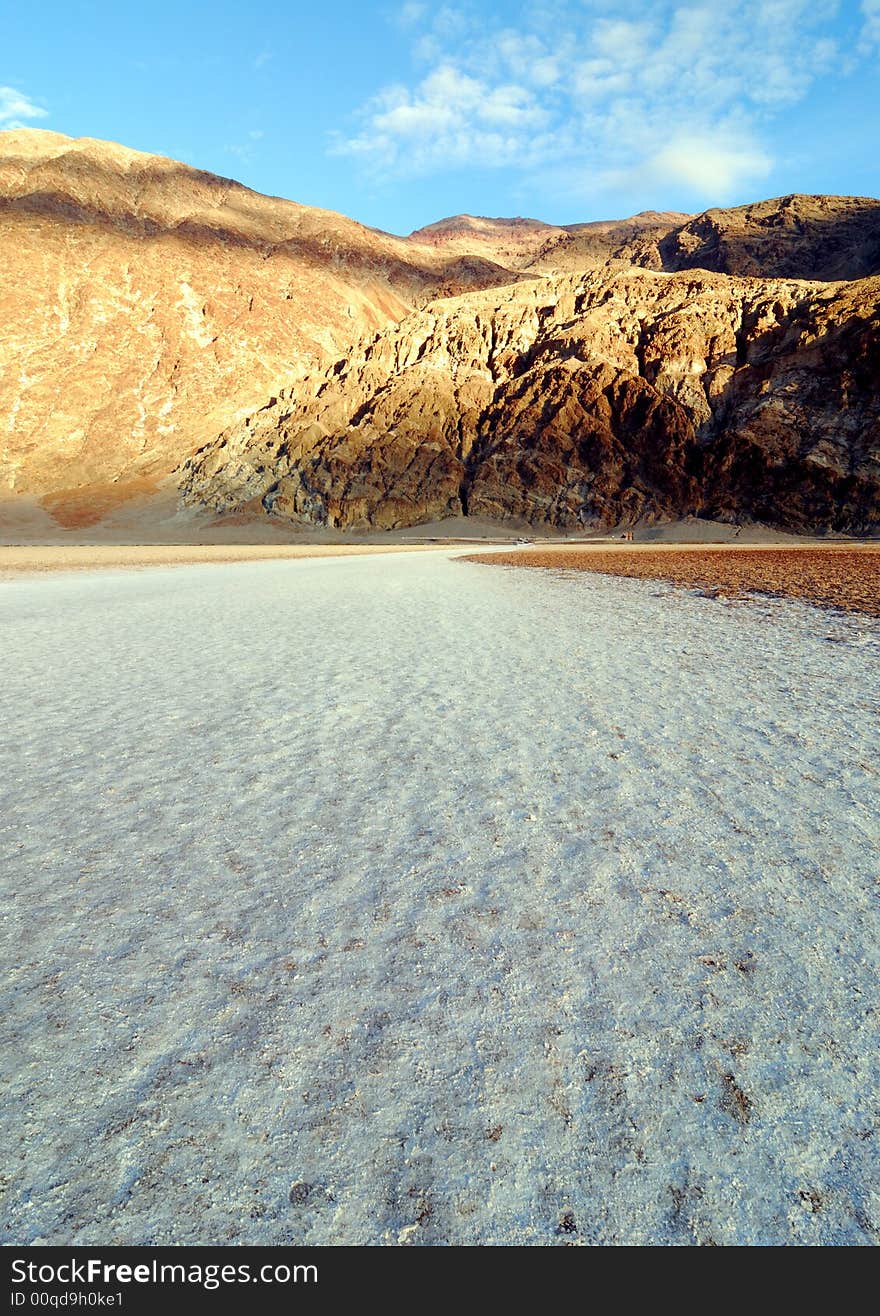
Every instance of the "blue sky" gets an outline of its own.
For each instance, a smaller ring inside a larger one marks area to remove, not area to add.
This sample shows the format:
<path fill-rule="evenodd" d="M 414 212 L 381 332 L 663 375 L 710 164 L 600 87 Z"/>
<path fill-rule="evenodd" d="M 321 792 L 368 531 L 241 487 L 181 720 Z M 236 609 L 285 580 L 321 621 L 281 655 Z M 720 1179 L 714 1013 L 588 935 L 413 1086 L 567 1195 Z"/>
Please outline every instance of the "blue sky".
<path fill-rule="evenodd" d="M 234 177 L 261 191 L 344 212 L 367 223 L 401 233 L 456 212 L 532 216 L 559 223 L 617 216 L 648 208 L 694 210 L 798 191 L 878 195 L 880 182 L 880 0 L 654 0 L 546 0 L 470 3 L 300 4 L 266 0 L 134 4 L 33 1 L 4 7 L 0 70 L 0 126 L 23 125 L 114 140 Z"/>

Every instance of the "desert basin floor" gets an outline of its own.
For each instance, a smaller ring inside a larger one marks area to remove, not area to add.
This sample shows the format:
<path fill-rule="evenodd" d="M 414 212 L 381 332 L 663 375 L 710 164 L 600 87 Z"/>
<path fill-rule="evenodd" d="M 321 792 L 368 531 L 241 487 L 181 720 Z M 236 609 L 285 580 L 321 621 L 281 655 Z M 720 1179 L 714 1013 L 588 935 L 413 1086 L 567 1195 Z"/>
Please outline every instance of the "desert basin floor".
<path fill-rule="evenodd" d="M 3 985 L 2 989 L 4 1243 L 861 1244 L 877 1241 L 877 799 L 879 623 L 784 600 L 715 601 L 653 582 L 480 566 L 442 552 L 20 578 L 0 586 Z"/>

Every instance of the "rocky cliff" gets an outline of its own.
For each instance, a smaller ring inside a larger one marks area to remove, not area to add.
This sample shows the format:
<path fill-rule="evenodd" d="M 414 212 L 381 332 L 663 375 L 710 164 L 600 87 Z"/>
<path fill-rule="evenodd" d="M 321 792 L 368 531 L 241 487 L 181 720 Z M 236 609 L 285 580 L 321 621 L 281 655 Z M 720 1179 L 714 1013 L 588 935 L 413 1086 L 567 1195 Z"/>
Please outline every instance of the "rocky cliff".
<path fill-rule="evenodd" d="M 842 284 L 734 277 L 702 271 L 654 272 L 618 262 L 590 271 L 435 302 L 294 386 L 208 444 L 183 465 L 178 475 L 183 500 L 219 511 L 250 509 L 293 521 L 342 527 L 397 527 L 463 512 L 565 527 L 608 525 L 694 514 L 731 519 L 746 516 L 786 526 L 864 532 L 880 524 L 880 278 Z"/>

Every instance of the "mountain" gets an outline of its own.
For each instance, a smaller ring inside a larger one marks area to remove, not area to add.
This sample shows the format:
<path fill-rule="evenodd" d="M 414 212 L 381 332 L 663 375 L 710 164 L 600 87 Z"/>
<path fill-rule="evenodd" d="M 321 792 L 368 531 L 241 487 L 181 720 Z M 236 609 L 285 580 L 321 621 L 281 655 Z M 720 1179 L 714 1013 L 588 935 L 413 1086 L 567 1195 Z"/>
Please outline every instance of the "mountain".
<path fill-rule="evenodd" d="M 693 218 L 680 213 L 647 211 L 629 218 L 556 226 L 529 219 L 484 218 L 467 215 L 453 216 L 421 229 L 410 235 L 410 240 L 430 244 L 449 253 L 477 254 L 515 270 L 546 273 L 555 273 L 587 269 L 611 259 L 635 259 L 637 255 L 654 264 L 658 260 L 652 246 Z"/>
<path fill-rule="evenodd" d="M 632 261 L 644 253 L 653 256 L 653 245 L 692 218 L 676 212 L 647 211 L 623 220 L 597 221 L 566 226 L 558 238 L 546 245 L 526 267 L 531 270 L 551 273 L 584 270 L 613 259 Z"/>
<path fill-rule="evenodd" d="M 496 218 L 456 215 L 424 227 L 410 234 L 409 240 L 420 245 L 429 245 L 440 251 L 461 256 L 478 255 L 494 262 L 499 262 L 511 269 L 521 270 L 527 268 L 549 248 L 567 238 L 567 229 L 527 218 Z"/>
<path fill-rule="evenodd" d="M 490 219 L 457 215 L 415 232 L 410 238 L 458 255 L 477 254 L 515 270 L 549 274 L 585 270 L 614 259 L 671 272 L 691 268 L 748 277 L 846 281 L 880 273 L 880 201 L 871 198 L 792 195 L 728 209 L 712 209 L 696 216 L 670 212 L 647 211 L 625 219 L 555 226 L 528 219 Z"/>
<path fill-rule="evenodd" d="M 198 451 L 177 473 L 184 501 L 220 512 L 260 511 L 277 519 L 348 528 L 392 528 L 464 513 L 562 527 L 595 527 L 696 514 L 727 519 L 745 516 L 797 529 L 820 528 L 861 534 L 880 523 L 880 278 L 839 285 L 775 279 L 752 280 L 700 271 L 654 272 L 618 262 L 592 271 L 437 301 L 361 346 L 331 369 L 303 381 Z"/>
<path fill-rule="evenodd" d="M 36 130 L 0 132 L 0 491 L 48 495 L 62 518 L 65 491 L 91 488 L 98 507 L 110 483 L 119 497 L 160 480 L 206 436 L 221 430 L 282 384 L 335 357 L 350 340 L 396 321 L 413 306 L 442 293 L 509 283 L 520 275 L 479 254 L 462 254 L 377 232 L 339 215 L 254 193 L 237 183 L 169 160 L 112 144 Z"/>
<path fill-rule="evenodd" d="M 880 202 L 865 198 L 791 196 L 694 216 L 648 211 L 628 219 L 566 225 L 458 214 L 399 238 L 340 215 L 255 193 L 231 180 L 112 144 L 29 129 L 0 133 L 0 525 L 17 526 L 12 510 L 35 498 L 60 526 L 92 525 L 129 500 L 177 497 L 209 514 L 230 510 L 283 525 L 402 526 L 461 512 L 561 526 L 602 525 L 687 514 L 758 518 L 794 527 L 864 531 L 877 527 Z"/>
<path fill-rule="evenodd" d="M 636 262 L 671 271 L 698 268 L 729 274 L 761 278 L 803 278 L 827 281 L 853 280 L 880 273 L 880 201 L 871 198 L 792 195 L 726 210 L 711 210 L 685 221 L 633 254 Z"/>

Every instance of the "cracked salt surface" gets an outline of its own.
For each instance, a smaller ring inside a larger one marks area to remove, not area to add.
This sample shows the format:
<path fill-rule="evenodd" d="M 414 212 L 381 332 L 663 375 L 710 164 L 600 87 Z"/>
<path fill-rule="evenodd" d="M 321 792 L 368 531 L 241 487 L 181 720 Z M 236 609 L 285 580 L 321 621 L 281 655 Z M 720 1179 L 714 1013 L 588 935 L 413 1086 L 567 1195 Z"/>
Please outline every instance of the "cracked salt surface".
<path fill-rule="evenodd" d="M 2 763 L 4 1241 L 72 1243 L 870 1243 L 878 1238 L 876 1063 L 878 625 L 783 601 L 725 604 L 636 581 L 520 571 L 453 561 L 441 552 L 24 579 L 0 587 Z"/>

